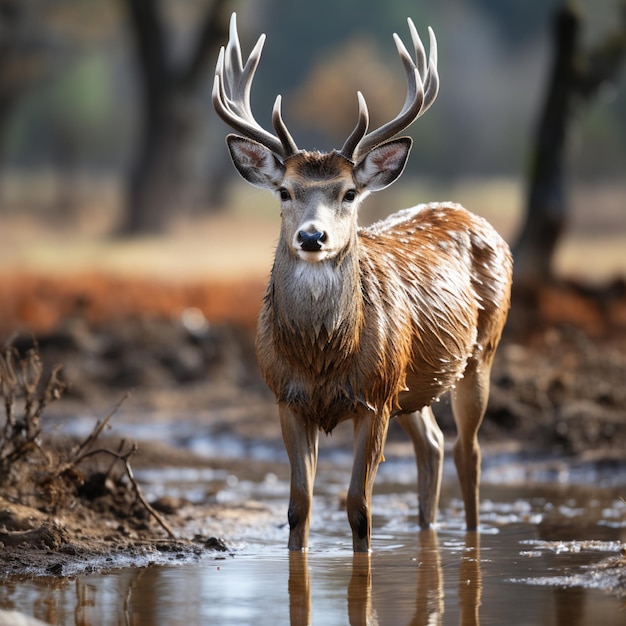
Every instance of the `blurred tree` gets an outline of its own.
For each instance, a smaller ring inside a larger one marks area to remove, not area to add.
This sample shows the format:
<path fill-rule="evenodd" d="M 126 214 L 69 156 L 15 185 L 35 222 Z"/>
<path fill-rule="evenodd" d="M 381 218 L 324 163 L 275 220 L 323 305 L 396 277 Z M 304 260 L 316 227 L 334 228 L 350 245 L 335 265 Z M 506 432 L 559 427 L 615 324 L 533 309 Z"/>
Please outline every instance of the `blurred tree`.
<path fill-rule="evenodd" d="M 496 25 L 498 34 L 512 47 L 517 47 L 534 38 L 535 34 L 542 28 L 545 22 L 560 4 L 560 0 L 544 0 L 540 2 L 520 2 L 516 0 L 473 0 L 473 4 L 480 8 L 484 14 Z"/>
<path fill-rule="evenodd" d="M 177 60 L 172 39 L 168 36 L 162 3 L 157 0 L 124 0 L 135 43 L 143 97 L 142 126 L 138 152 L 130 177 L 127 200 L 126 221 L 122 228 L 123 234 L 133 234 L 163 231 L 179 197 L 180 183 L 185 180 L 185 153 L 196 129 L 199 117 L 196 113 L 199 88 L 209 75 L 206 69 L 207 61 L 215 59 L 217 48 L 227 37 L 225 8 L 229 0 L 212 0 L 204 9 L 196 37 L 187 54 Z"/>
<path fill-rule="evenodd" d="M 568 131 L 574 111 L 592 99 L 603 85 L 615 81 L 626 53 L 626 1 L 621 1 L 622 25 L 614 34 L 608 36 L 589 52 L 581 51 L 579 38 L 582 19 L 574 8 L 566 2 L 556 11 L 553 22 L 554 58 L 552 71 L 531 157 L 528 194 L 525 220 L 513 252 L 515 260 L 515 284 L 518 289 L 533 289 L 551 279 L 554 252 L 566 225 L 568 215 L 564 176 L 564 156 Z"/>
<path fill-rule="evenodd" d="M 0 0 L 0 145 L 4 148 L 8 124 L 14 109 L 21 96 L 28 87 L 43 72 L 45 46 L 37 16 L 35 3 L 28 0 Z"/>

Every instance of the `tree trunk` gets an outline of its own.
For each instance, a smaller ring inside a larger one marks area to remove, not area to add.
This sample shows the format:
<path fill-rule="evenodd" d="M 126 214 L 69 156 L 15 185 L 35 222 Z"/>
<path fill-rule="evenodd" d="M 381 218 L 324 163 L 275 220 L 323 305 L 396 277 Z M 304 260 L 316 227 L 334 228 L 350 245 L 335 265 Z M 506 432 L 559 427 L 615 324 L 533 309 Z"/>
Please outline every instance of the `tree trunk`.
<path fill-rule="evenodd" d="M 180 112 L 181 107 L 177 107 L 178 95 L 169 94 L 164 90 L 159 99 L 158 110 L 146 116 L 138 154 L 128 182 L 126 220 L 123 230 L 125 234 L 137 234 L 158 233 L 166 230 L 172 215 L 179 207 L 181 192 L 185 182 L 184 154 L 195 125 L 195 120 L 188 119 L 186 114 Z"/>
<path fill-rule="evenodd" d="M 199 124 L 199 87 L 207 76 L 206 67 L 208 59 L 215 55 L 217 43 L 226 37 L 226 21 L 221 17 L 228 0 L 213 0 L 206 13 L 190 57 L 178 67 L 174 67 L 168 57 L 167 39 L 155 0 L 125 0 L 131 25 L 135 34 L 143 94 L 143 123 L 137 157 L 129 179 L 126 210 L 122 233 L 131 235 L 163 232 L 167 228 L 171 216 L 180 206 L 182 190 L 187 178 L 185 158 L 189 144 Z"/>
<path fill-rule="evenodd" d="M 514 249 L 516 285 L 521 287 L 539 285 L 552 275 L 552 261 L 554 250 L 567 222 L 567 205 L 564 179 L 563 162 L 567 136 L 567 129 L 571 115 L 572 90 L 574 85 L 574 64 L 579 28 L 579 18 L 570 7 L 565 6 L 558 10 L 554 22 L 554 62 L 546 99 L 538 129 L 534 148 L 531 155 L 526 219 Z"/>
<path fill-rule="evenodd" d="M 554 62 L 545 104 L 540 120 L 529 173 L 529 189 L 525 221 L 513 250 L 515 262 L 514 285 L 517 291 L 531 292 L 553 278 L 553 257 L 559 240 L 567 225 L 568 211 L 564 170 L 564 156 L 567 145 L 567 131 L 573 116 L 575 103 L 579 105 L 591 100 L 603 84 L 615 80 L 626 54 L 626 2 L 621 5 L 622 24 L 613 34 L 606 37 L 596 48 L 585 54 L 580 51 L 578 41 L 581 19 L 574 9 L 566 3 L 556 11 L 554 22 Z"/>
<path fill-rule="evenodd" d="M 15 108 L 21 97 L 44 72 L 46 65 L 45 61 L 47 49 L 46 34 L 37 14 L 37 7 L 30 4 L 25 4 L 19 0 L 0 0 L 0 170 L 4 164 L 4 153 L 7 129 Z"/>

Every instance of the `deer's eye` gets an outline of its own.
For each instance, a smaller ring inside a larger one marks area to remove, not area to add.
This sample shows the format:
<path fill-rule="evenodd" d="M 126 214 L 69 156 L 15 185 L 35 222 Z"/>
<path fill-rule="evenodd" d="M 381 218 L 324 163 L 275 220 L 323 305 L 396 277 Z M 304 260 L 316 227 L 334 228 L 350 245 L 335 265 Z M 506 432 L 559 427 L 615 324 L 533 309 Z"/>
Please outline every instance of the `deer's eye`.
<path fill-rule="evenodd" d="M 351 189 L 346 192 L 342 201 L 350 203 L 353 202 L 356 198 L 357 194 L 356 190 Z"/>
<path fill-rule="evenodd" d="M 289 191 L 286 188 L 282 187 L 277 191 L 282 202 L 283 201 L 287 201 L 291 200 L 291 196 Z"/>

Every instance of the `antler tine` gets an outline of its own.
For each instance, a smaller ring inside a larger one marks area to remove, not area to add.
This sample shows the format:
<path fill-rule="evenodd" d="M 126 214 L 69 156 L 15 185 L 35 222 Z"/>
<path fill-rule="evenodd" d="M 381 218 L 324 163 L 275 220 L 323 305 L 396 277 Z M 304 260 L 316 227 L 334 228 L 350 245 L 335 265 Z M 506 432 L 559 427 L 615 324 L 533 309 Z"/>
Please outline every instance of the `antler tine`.
<path fill-rule="evenodd" d="M 356 148 L 359 142 L 364 136 L 367 131 L 369 123 L 369 113 L 365 99 L 362 93 L 358 90 L 357 94 L 359 109 L 358 121 L 354 129 L 345 142 L 340 152 L 341 155 L 348 159 L 352 159 Z"/>
<path fill-rule="evenodd" d="M 398 50 L 408 75 L 410 70 L 416 70 L 419 78 L 414 84 L 410 82 L 404 106 L 400 114 L 404 113 L 413 105 L 412 100 L 413 96 L 422 98 L 422 103 L 418 117 L 424 114 L 432 104 L 437 97 L 439 82 L 437 70 L 437 45 L 434 31 L 429 27 L 430 56 L 427 64 L 426 52 L 412 20 L 408 18 L 408 23 L 415 54 L 415 62 L 414 62 L 400 38 L 394 34 Z M 412 87 L 421 87 L 419 94 L 411 94 Z"/>
<path fill-rule="evenodd" d="M 415 65 L 419 72 L 422 79 L 426 79 L 427 64 L 426 66 L 427 56 L 423 44 L 412 19 L 408 18 L 407 20 L 416 58 Z M 429 28 L 429 34 L 432 29 Z"/>
<path fill-rule="evenodd" d="M 428 73 L 425 82 L 425 94 L 424 113 L 430 107 L 435 100 L 437 96 L 439 88 L 439 78 L 437 70 L 438 61 L 437 44 L 435 34 L 432 28 L 428 27 L 429 36 L 430 54 L 428 64 Z"/>
<path fill-rule="evenodd" d="M 264 145 L 282 160 L 299 150 L 284 124 L 280 111 L 280 95 L 274 108 L 273 123 L 278 137 L 265 130 L 255 119 L 251 109 L 250 96 L 252 82 L 259 63 L 266 35 L 261 35 L 244 65 L 236 22 L 236 13 L 231 16 L 228 45 L 221 49 L 218 58 L 212 95 L 212 99 L 215 110 L 224 121 L 238 132 Z"/>
<path fill-rule="evenodd" d="M 411 56 L 406 47 L 398 35 L 394 34 L 397 50 L 405 70 L 407 81 L 407 95 L 401 111 L 394 119 L 366 135 L 367 125 L 362 123 L 363 111 L 367 117 L 367 109 L 364 99 L 359 98 L 359 121 L 341 150 L 341 154 L 352 160 L 356 161 L 373 148 L 406 128 L 416 119 L 425 113 L 434 101 L 438 92 L 439 81 L 437 71 L 437 46 L 434 32 L 429 27 L 430 52 L 427 66 L 426 61 L 426 55 L 423 44 L 410 17 L 408 23 L 415 56 L 415 61 Z"/>
<path fill-rule="evenodd" d="M 272 116 L 272 120 L 274 128 L 283 147 L 285 148 L 286 156 L 295 154 L 298 150 L 297 146 L 286 126 L 282 118 L 281 107 L 282 98 L 279 94 L 275 101 Z"/>

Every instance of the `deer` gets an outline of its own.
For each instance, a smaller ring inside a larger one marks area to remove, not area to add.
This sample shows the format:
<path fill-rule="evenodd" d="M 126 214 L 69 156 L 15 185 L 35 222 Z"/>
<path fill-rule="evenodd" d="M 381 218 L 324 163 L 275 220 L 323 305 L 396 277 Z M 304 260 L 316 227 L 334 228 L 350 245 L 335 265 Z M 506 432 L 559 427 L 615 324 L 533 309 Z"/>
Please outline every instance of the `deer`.
<path fill-rule="evenodd" d="M 276 399 L 282 435 L 290 465 L 290 486 L 288 512 L 288 550 L 307 550 L 320 432 L 331 433 L 342 421 L 353 420 L 353 466 L 345 502 L 354 552 L 371 552 L 373 482 L 383 455 L 390 420 L 394 418 L 409 435 L 415 452 L 418 475 L 418 524 L 425 531 L 436 524 L 445 441 L 431 405 L 449 391 L 457 433 L 453 454 L 464 504 L 467 531 L 478 530 L 481 456 L 478 433 L 488 402 L 491 368 L 510 305 L 512 262 L 508 245 L 487 221 L 455 203 L 429 203 L 402 210 L 365 228 L 358 225 L 358 208 L 367 195 L 390 186 L 403 173 L 412 145 L 412 138 L 396 136 L 429 109 L 438 94 L 437 39 L 429 27 L 429 58 L 412 20 L 408 19 L 413 56 L 396 33 L 393 38 L 406 75 L 407 95 L 396 118 L 369 132 L 369 114 L 364 95 L 357 91 L 358 121 L 339 151 L 300 150 L 283 120 L 280 95 L 276 98 L 272 114 L 273 133 L 265 129 L 255 120 L 250 103 L 251 86 L 266 38 L 261 34 L 244 65 L 235 14 L 231 16 L 228 45 L 219 52 L 211 99 L 217 113 L 236 133 L 225 138 L 235 170 L 251 185 L 273 192 L 280 204 L 281 222 L 274 260 L 258 320 L 256 350 L 260 372 Z"/>

